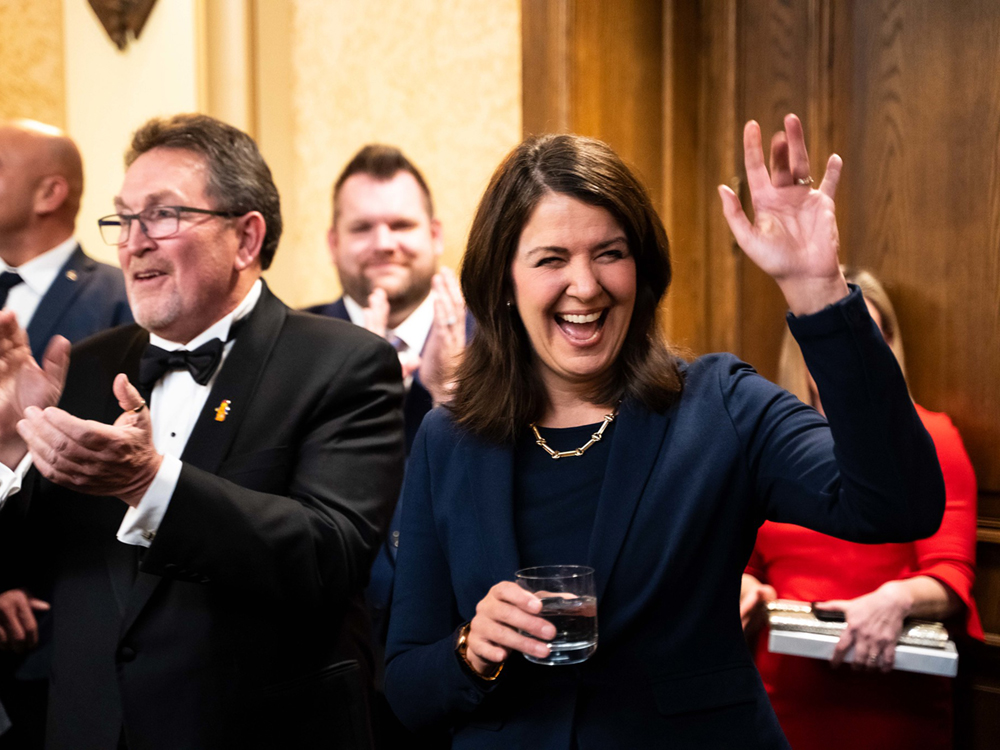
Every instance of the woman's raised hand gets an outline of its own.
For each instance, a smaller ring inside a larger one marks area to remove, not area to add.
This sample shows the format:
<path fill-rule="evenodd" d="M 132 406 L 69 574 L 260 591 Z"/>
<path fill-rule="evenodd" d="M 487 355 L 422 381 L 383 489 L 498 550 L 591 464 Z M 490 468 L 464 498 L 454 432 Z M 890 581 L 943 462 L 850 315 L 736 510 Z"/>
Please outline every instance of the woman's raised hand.
<path fill-rule="evenodd" d="M 544 659 L 549 655 L 549 646 L 544 642 L 554 637 L 556 633 L 554 625 L 538 616 L 542 608 L 541 599 L 510 581 L 503 581 L 493 586 L 488 593 L 477 605 L 475 617 L 471 620 L 467 643 L 466 657 L 475 671 L 481 675 L 489 673 L 495 665 L 506 661 L 512 649 Z M 523 636 L 519 631 L 529 633 L 535 637 Z"/>
<path fill-rule="evenodd" d="M 824 177 L 818 189 L 813 189 L 808 155 L 801 123 L 796 115 L 790 114 L 784 118 L 785 131 L 780 131 L 772 138 L 770 173 L 765 165 L 760 128 L 757 122 L 749 120 L 744 130 L 744 156 L 749 190 L 754 210 L 754 222 L 750 222 L 734 192 L 726 186 L 719 186 L 724 215 L 737 241 L 748 257 L 777 282 L 794 314 L 801 315 L 815 312 L 847 295 L 848 289 L 839 267 L 839 239 L 835 214 L 834 197 L 842 166 L 840 156 L 830 155 Z"/>

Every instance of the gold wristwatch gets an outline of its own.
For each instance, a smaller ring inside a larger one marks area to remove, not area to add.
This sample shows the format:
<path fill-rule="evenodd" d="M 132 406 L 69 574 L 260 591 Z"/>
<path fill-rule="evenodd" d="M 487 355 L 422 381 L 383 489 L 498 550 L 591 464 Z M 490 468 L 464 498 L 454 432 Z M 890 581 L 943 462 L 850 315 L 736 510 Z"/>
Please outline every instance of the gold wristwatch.
<path fill-rule="evenodd" d="M 459 631 L 455 651 L 461 661 L 471 672 L 475 676 L 480 679 L 487 681 L 495 681 L 502 671 L 504 666 L 503 662 L 495 664 L 493 671 L 485 675 L 479 673 L 474 667 L 467 657 L 468 642 L 468 637 L 472 623 L 466 623 Z"/>

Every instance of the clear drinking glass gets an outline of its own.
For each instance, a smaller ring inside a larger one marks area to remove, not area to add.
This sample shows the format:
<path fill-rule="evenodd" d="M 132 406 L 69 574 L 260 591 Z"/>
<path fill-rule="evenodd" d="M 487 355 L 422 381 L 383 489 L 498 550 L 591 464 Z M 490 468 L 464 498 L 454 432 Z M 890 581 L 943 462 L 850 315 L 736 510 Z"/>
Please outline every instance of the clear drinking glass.
<path fill-rule="evenodd" d="M 542 603 L 541 617 L 552 622 L 556 629 L 556 636 L 549 642 L 550 650 L 549 656 L 544 658 L 523 654 L 525 658 L 534 663 L 546 665 L 563 665 L 576 664 L 585 661 L 597 650 L 597 603 L 593 569 L 585 566 L 566 565 L 562 566 L 542 566 L 523 569 L 516 572 L 517 583 L 540 598 Z"/>

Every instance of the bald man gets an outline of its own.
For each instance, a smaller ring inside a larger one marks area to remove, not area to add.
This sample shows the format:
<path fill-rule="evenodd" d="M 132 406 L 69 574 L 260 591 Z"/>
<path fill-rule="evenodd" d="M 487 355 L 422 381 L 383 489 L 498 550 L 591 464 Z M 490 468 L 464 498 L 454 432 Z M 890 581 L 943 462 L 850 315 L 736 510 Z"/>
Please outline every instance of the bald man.
<path fill-rule="evenodd" d="M 105 329 L 132 321 L 120 270 L 90 259 L 73 236 L 83 188 L 82 157 L 73 141 L 56 128 L 28 120 L 18 120 L 0 124 L 0 307 L 13 309 L 21 326 L 27 330 L 33 354 L 39 361 L 50 338 L 58 333 L 73 342 Z"/>
<path fill-rule="evenodd" d="M 82 159 L 75 143 L 58 129 L 28 119 L 0 123 L 0 307 L 13 309 L 20 325 L 27 330 L 33 356 L 39 361 L 50 339 L 58 334 L 74 342 L 108 328 L 132 321 L 120 269 L 97 262 L 86 255 L 73 235 L 83 189 Z M 0 695 L 14 726 L 0 737 L 0 750 L 42 747 L 48 667 L 47 623 L 40 617 L 37 626 L 32 622 L 33 640 L 42 644 L 30 654 L 8 655 L 0 661 Z M 40 611 L 46 608 L 47 593 L 12 590 L 0 594 L 0 622 L 25 606 Z"/>

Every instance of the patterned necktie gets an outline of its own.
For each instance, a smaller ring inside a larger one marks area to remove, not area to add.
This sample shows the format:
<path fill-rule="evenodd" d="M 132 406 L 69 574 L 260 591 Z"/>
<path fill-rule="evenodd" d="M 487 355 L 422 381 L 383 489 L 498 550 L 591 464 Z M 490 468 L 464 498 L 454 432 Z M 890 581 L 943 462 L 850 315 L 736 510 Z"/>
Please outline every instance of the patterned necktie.
<path fill-rule="evenodd" d="M 0 272 L 0 309 L 5 306 L 10 289 L 24 281 L 21 276 L 15 272 L 9 271 Z"/>
<path fill-rule="evenodd" d="M 408 349 L 408 344 L 395 334 L 390 334 L 388 338 L 389 343 L 393 346 L 397 353 L 405 353 Z"/>

